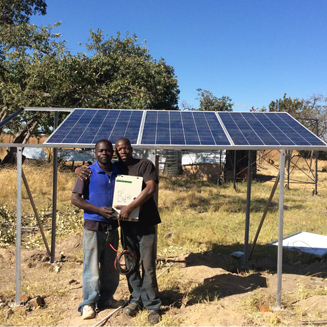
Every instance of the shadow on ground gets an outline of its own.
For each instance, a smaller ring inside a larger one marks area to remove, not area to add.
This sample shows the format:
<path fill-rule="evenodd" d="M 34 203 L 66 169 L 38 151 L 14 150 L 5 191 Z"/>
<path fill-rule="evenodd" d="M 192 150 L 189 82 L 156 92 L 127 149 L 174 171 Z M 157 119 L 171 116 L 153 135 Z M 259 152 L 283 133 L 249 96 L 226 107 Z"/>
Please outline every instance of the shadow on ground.
<path fill-rule="evenodd" d="M 277 274 L 277 247 L 269 245 L 257 245 L 253 253 L 255 253 L 248 262 L 248 269 L 245 268 L 243 258 L 235 258 L 231 254 L 243 247 L 239 243 L 237 245 L 225 246 L 214 245 L 214 251 L 210 251 L 198 253 L 191 253 L 182 259 L 170 259 L 166 262 L 175 262 L 186 268 L 191 267 L 199 267 L 203 266 L 211 268 L 221 268 L 221 273 L 205 279 L 190 291 L 187 295 L 182 293 L 178 288 L 173 290 L 168 290 L 161 292 L 164 305 L 180 308 L 183 304 L 188 305 L 192 305 L 204 300 L 211 301 L 238 294 L 247 293 L 259 288 L 267 288 L 267 283 L 266 279 L 262 274 L 262 272 L 273 274 Z M 284 250 L 283 274 L 292 274 L 306 276 L 314 276 L 322 278 L 327 278 L 327 263 L 322 259 L 306 253 L 300 253 L 296 251 Z M 182 304 L 186 295 L 187 297 L 187 302 Z"/>

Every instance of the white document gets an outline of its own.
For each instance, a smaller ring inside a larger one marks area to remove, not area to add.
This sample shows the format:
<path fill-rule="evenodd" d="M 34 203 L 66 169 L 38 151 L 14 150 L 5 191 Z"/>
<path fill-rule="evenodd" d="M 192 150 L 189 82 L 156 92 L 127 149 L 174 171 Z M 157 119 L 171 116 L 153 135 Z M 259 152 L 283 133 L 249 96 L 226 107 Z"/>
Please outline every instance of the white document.
<path fill-rule="evenodd" d="M 120 205 L 127 205 L 131 203 L 142 191 L 143 177 L 124 175 L 117 175 L 115 183 L 114 195 L 113 200 L 113 208 L 117 213 L 116 217 L 120 211 L 114 207 Z M 137 222 L 139 217 L 139 207 L 132 211 L 129 217 L 128 221 L 133 221 Z"/>

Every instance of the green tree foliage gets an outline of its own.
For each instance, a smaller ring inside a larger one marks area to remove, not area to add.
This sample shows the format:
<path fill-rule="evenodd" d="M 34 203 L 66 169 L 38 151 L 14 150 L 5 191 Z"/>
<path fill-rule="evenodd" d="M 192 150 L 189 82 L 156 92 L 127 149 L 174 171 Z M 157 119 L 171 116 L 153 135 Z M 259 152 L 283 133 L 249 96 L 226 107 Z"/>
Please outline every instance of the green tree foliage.
<path fill-rule="evenodd" d="M 198 93 L 198 98 L 195 98 L 200 101 L 199 106 L 199 111 L 232 111 L 232 105 L 233 107 L 232 99 L 227 96 L 222 96 L 221 98 L 217 98 L 217 97 L 213 95 L 213 93 L 207 90 L 203 90 L 200 88 L 197 89 Z"/>
<path fill-rule="evenodd" d="M 122 39 L 118 33 L 116 38 L 112 37 L 106 40 L 101 30 L 95 32 L 91 31 L 91 37 L 86 45 L 86 49 L 89 55 L 82 53 L 75 55 L 66 50 L 65 41 L 58 41 L 61 35 L 52 31 L 59 23 L 45 27 L 39 27 L 27 24 L 17 24 L 16 29 L 23 37 L 16 42 L 10 41 L 11 34 L 1 34 L 5 40 L 2 47 L 4 59 L 1 63 L 2 67 L 0 77 L 0 121 L 21 107 L 57 107 L 116 108 L 145 109 L 177 109 L 179 91 L 174 70 L 171 66 L 167 65 L 164 59 L 157 61 L 152 58 L 147 48 L 138 44 L 136 35 Z M 14 142 L 20 142 L 25 143 L 32 134 L 49 134 L 53 124 L 52 113 L 46 112 L 26 112 L 8 126 L 14 135 Z M 60 119 L 65 118 L 62 113 Z"/>
<path fill-rule="evenodd" d="M 30 16 L 38 14 L 42 15 L 46 15 L 46 3 L 42 0 L 0 0 L 0 57 L 1 61 L 5 60 L 5 53 L 11 49 L 23 45 L 28 48 L 32 48 L 36 47 L 39 41 L 29 26 Z M 0 74 L 4 68 L 0 63 Z"/>
<path fill-rule="evenodd" d="M 171 110 L 178 109 L 178 99 L 179 91 L 176 78 L 173 67 L 166 64 L 164 58 L 157 61 L 152 58 L 147 47 L 137 44 L 137 35 L 130 36 L 127 34 L 126 38 L 122 39 L 119 32 L 115 38 L 114 36 L 105 41 L 104 35 L 100 29 L 96 32 L 91 31 L 90 43 L 86 44 L 87 50 L 94 53 L 89 62 L 89 68 L 93 75 L 89 84 L 92 89 L 88 98 L 84 100 L 87 107 L 145 109 L 167 109 Z"/>
<path fill-rule="evenodd" d="M 46 15 L 46 5 L 45 1 L 41 0 L 0 0 L 0 24 L 29 23 L 30 16 L 37 14 Z"/>

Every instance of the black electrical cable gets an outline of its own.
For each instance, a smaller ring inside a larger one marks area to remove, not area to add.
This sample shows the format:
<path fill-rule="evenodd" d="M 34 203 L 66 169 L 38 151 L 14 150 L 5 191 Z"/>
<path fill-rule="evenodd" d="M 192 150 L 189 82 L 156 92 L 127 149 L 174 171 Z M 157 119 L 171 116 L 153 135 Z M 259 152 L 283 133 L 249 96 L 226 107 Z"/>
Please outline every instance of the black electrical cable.
<path fill-rule="evenodd" d="M 135 269 L 136 265 L 136 257 L 134 253 L 128 250 L 124 250 L 120 252 L 117 250 L 110 244 L 111 248 L 118 253 L 118 254 L 114 262 L 114 266 L 116 270 L 117 269 L 119 273 L 125 275 L 129 273 Z M 125 261 L 123 264 L 121 260 L 124 256 Z"/>

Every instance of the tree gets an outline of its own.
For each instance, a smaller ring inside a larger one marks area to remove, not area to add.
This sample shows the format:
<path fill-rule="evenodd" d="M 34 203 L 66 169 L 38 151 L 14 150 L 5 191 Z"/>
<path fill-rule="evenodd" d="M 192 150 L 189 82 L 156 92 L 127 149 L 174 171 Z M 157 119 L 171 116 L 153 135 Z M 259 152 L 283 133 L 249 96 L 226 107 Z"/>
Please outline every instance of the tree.
<path fill-rule="evenodd" d="M 35 48 L 37 46 L 38 42 L 30 28 L 29 22 L 30 20 L 30 16 L 38 14 L 42 15 L 46 15 L 46 3 L 42 0 L 0 0 L 0 58 L 3 62 L 5 58 L 5 53 L 11 49 L 15 48 L 22 45 L 31 49 Z M 4 68 L 0 63 L 0 73 L 3 73 Z"/>
<path fill-rule="evenodd" d="M 254 108 L 252 105 L 252 109 L 251 107 L 250 112 L 255 112 L 253 113 L 258 112 L 267 112 L 267 108 L 264 106 L 263 105 L 260 109 L 258 108 Z"/>
<path fill-rule="evenodd" d="M 153 60 L 146 48 L 137 44 L 137 37 L 127 35 L 125 39 L 121 39 L 119 32 L 116 37 L 105 40 L 100 29 L 95 33 L 91 31 L 91 38 L 86 46 L 91 56 L 81 53 L 73 56 L 65 47 L 65 42 L 58 40 L 60 34 L 51 32 L 58 24 L 46 27 L 28 26 L 29 36 L 34 35 L 30 39 L 37 38 L 33 52 L 23 44 L 16 44 L 14 48 L 5 47 L 5 59 L 2 64 L 4 73 L 0 78 L 0 122 L 13 111 L 22 107 L 33 106 L 48 107 L 122 108 L 139 109 L 178 109 L 177 105 L 179 90 L 173 68 L 165 63 L 164 58 L 157 62 Z M 13 142 L 26 143 L 32 134 L 50 134 L 53 124 L 52 113 L 46 112 L 26 112 L 8 126 L 14 135 Z M 63 119 L 65 114 L 62 113 L 59 118 Z"/>
<path fill-rule="evenodd" d="M 102 30 L 95 32 L 91 31 L 90 43 L 86 44 L 87 50 L 95 53 L 90 59 L 90 68 L 93 72 L 95 77 L 92 81 L 92 86 L 93 90 L 92 95 L 88 100 L 88 107 L 143 109 L 165 109 L 174 110 L 178 109 L 178 96 L 180 92 L 178 88 L 177 81 L 173 67 L 166 64 L 164 58 L 157 61 L 152 58 L 147 47 L 137 44 L 137 35 L 129 36 L 128 32 L 125 39 L 121 39 L 119 31 L 115 38 L 111 37 L 105 41 Z"/>
<path fill-rule="evenodd" d="M 233 103 L 232 104 L 232 99 L 227 96 L 222 96 L 221 98 L 217 98 L 217 97 L 213 95 L 213 93 L 207 90 L 203 90 L 200 88 L 197 89 L 198 93 L 198 98 L 195 99 L 200 101 L 199 107 L 198 111 L 232 111 Z"/>
<path fill-rule="evenodd" d="M 193 108 L 193 106 L 188 103 L 186 102 L 188 101 L 183 100 L 181 104 L 181 106 L 180 110 L 183 111 L 192 111 L 197 109 Z"/>

